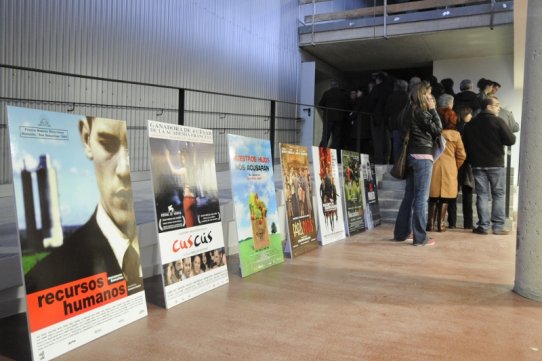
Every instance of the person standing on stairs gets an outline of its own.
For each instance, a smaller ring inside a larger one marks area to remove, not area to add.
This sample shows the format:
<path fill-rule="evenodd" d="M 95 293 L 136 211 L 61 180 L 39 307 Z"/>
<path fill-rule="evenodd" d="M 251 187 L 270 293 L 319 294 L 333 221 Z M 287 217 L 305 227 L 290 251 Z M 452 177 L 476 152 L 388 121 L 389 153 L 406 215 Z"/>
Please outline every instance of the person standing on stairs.
<path fill-rule="evenodd" d="M 457 121 L 458 117 L 452 109 L 454 98 L 448 94 L 442 94 L 438 100 L 438 112 L 443 124 L 442 136 L 446 139 L 446 145 L 443 153 L 433 166 L 429 197 L 427 231 L 435 231 L 442 232 L 446 231 L 446 215 L 449 203 L 455 203 L 458 192 L 458 170 L 466 159 L 466 155 L 460 133 L 456 129 Z"/>
<path fill-rule="evenodd" d="M 472 167 L 475 183 L 475 191 L 477 195 L 476 206 L 479 220 L 473 233 L 487 235 L 490 229 L 497 235 L 504 235 L 510 232 L 504 228 L 505 222 L 505 191 L 506 175 L 504 165 L 504 146 L 510 146 L 515 144 L 516 138 L 506 123 L 498 116 L 500 109 L 500 101 L 495 97 L 488 97 L 482 101 L 482 112 L 464 127 L 464 140 L 470 163 Z M 490 195 L 492 200 L 490 208 Z"/>
<path fill-rule="evenodd" d="M 371 133 L 373 142 L 374 156 L 374 164 L 388 164 L 391 153 L 391 145 L 390 138 L 387 126 L 386 105 L 387 98 L 388 98 L 392 91 L 388 76 L 384 73 L 380 72 L 375 75 L 375 80 L 376 84 L 371 93 L 369 99 L 369 111 L 373 113 L 373 117 L 371 125 Z"/>
<path fill-rule="evenodd" d="M 323 121 L 322 136 L 319 147 L 328 148 L 329 141 L 331 137 L 331 143 L 330 147 L 339 151 L 342 149 L 342 133 L 346 117 L 347 119 L 348 109 L 350 108 L 348 95 L 346 93 L 343 89 L 339 88 L 339 84 L 335 79 L 330 82 L 331 87 L 323 95 L 318 105 L 322 107 L 323 115 Z"/>
<path fill-rule="evenodd" d="M 468 161 L 468 153 L 467 158 L 458 171 L 458 182 L 461 189 L 462 197 L 463 229 L 473 229 L 473 209 L 472 205 L 474 184 L 474 178 L 471 165 Z M 458 116 L 458 123 L 456 129 L 461 135 L 463 140 L 463 131 L 466 124 L 471 121 L 472 117 L 473 109 L 467 105 L 463 104 L 456 108 L 456 113 Z M 448 221 L 449 225 L 457 225 L 457 206 L 454 207 L 449 204 L 448 213 Z"/>

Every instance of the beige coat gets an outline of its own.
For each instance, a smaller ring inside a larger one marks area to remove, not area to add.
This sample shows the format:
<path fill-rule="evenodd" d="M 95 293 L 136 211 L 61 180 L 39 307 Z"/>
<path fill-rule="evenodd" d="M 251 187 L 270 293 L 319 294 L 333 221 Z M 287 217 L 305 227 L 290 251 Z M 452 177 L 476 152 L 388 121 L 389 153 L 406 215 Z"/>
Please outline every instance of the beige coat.
<path fill-rule="evenodd" d="M 430 188 L 430 197 L 435 198 L 456 198 L 458 193 L 458 168 L 462 165 L 466 158 L 466 155 L 460 133 L 455 130 L 446 129 L 441 133 L 446 140 L 446 146 L 444 151 L 438 160 L 434 163 Z"/>

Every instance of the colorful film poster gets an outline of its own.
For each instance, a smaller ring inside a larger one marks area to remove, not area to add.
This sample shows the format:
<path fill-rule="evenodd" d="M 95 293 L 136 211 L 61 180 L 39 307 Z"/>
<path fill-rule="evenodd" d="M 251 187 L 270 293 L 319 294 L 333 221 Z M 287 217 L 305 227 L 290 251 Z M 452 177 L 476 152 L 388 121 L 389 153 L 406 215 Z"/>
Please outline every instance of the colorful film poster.
<path fill-rule="evenodd" d="M 165 305 L 169 308 L 229 282 L 221 221 L 215 163 L 215 151 L 212 131 L 149 120 L 148 125 L 149 142 L 151 158 L 151 175 L 155 199 L 156 222 L 162 267 Z"/>
<path fill-rule="evenodd" d="M 364 214 L 364 204 L 363 200 L 364 196 L 364 185 L 361 173 L 361 161 L 359 153 L 346 150 L 342 150 L 341 153 L 343 169 L 344 196 L 343 198 L 346 215 L 348 234 L 349 236 L 362 231 L 365 229 Z"/>
<path fill-rule="evenodd" d="M 14 192 L 17 214 L 18 233 L 21 249 L 32 357 L 37 360 L 51 359 L 145 316 L 147 312 L 143 283 L 132 191 L 128 150 L 126 121 L 13 107 L 7 108 L 13 171 Z"/>
<path fill-rule="evenodd" d="M 228 140 L 232 195 L 235 211 L 235 217 L 238 237 L 241 272 L 243 277 L 247 276 L 280 263 L 284 262 L 282 235 L 278 233 L 279 221 L 276 198 L 270 142 L 266 140 L 251 138 L 228 134 Z"/>
<path fill-rule="evenodd" d="M 286 247 L 286 252 L 293 257 L 300 255 L 318 247 L 316 227 L 314 216 L 312 190 L 307 147 L 287 144 L 281 144 L 280 149 L 282 176 L 284 187 L 284 191 L 289 237 L 289 241 Z"/>
<path fill-rule="evenodd" d="M 316 211 L 319 221 L 318 234 L 320 243 L 324 245 L 346 238 L 342 202 L 342 194 L 337 161 L 337 153 L 335 149 L 312 146 L 312 150 L 315 188 L 317 195 L 317 204 Z"/>
<path fill-rule="evenodd" d="M 378 200 L 378 196 L 376 175 L 374 163 L 371 163 L 367 154 L 360 154 L 361 164 L 361 170 L 364 183 L 365 209 L 365 222 L 367 230 L 381 224 L 381 219 Z"/>

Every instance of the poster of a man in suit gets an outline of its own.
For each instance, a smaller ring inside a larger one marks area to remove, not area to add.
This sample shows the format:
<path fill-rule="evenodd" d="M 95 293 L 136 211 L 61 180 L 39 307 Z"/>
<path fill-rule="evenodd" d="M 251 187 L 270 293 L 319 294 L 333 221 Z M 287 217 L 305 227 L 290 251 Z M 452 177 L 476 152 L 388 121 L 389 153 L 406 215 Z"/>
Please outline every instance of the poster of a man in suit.
<path fill-rule="evenodd" d="M 140 257 L 140 251 L 133 200 L 126 121 L 13 107 L 8 107 L 8 120 L 13 170 L 14 195 L 25 285 L 27 309 L 33 354 L 48 358 L 55 357 L 106 333 L 147 315 Z M 93 325 L 88 325 L 88 333 L 76 327 L 70 329 L 64 340 L 39 341 L 43 334 L 65 326 L 67 322 L 80 322 L 86 312 L 104 318 L 99 331 L 92 333 Z M 131 302 L 132 308 L 127 312 L 116 316 L 112 310 L 124 307 L 124 302 Z M 78 340 L 66 345 L 68 339 Z"/>

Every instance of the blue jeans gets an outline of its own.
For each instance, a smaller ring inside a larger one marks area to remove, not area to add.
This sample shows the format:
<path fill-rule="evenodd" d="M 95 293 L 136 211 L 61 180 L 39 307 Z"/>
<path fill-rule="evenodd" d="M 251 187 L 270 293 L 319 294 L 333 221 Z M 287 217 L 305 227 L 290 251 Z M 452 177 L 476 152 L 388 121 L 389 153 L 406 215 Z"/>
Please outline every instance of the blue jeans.
<path fill-rule="evenodd" d="M 476 205 L 479 220 L 477 224 L 481 228 L 487 231 L 492 223 L 493 231 L 498 231 L 503 229 L 505 222 L 505 169 L 502 167 L 473 167 L 473 172 L 475 183 L 475 190 L 477 197 Z M 491 213 L 491 219 L 490 216 L 489 205 L 490 195 L 492 200 Z"/>
<path fill-rule="evenodd" d="M 414 244 L 425 244 L 429 238 L 426 231 L 427 221 L 427 205 L 432 172 L 433 162 L 430 160 L 419 160 L 408 155 L 407 164 L 408 170 L 404 195 L 395 224 L 394 233 L 394 239 L 398 241 L 402 241 L 406 239 L 409 233 L 413 232 Z"/>

